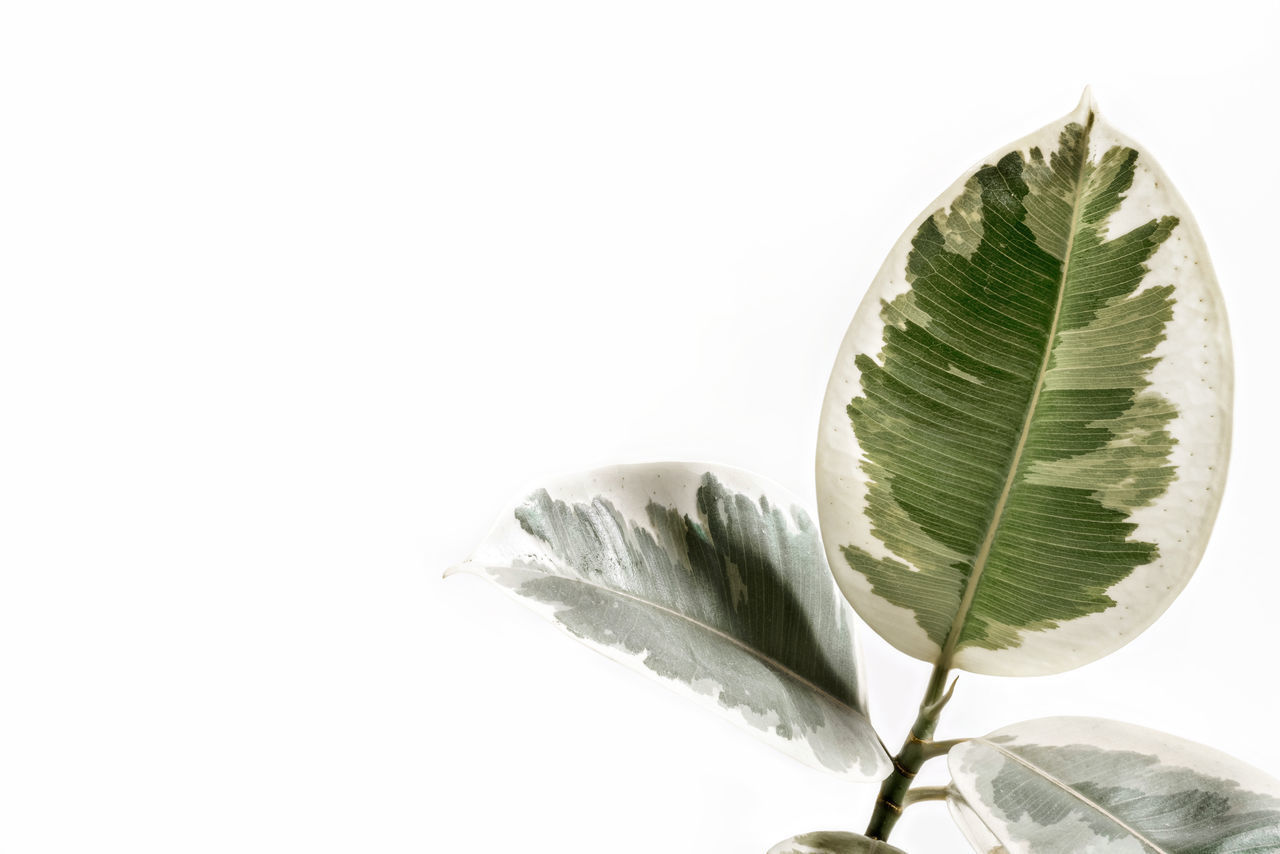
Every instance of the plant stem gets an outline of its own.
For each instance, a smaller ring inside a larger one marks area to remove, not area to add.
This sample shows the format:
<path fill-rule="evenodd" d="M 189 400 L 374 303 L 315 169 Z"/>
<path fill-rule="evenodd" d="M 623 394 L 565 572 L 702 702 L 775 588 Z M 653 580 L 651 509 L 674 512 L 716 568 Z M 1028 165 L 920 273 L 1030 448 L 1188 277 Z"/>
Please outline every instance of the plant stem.
<path fill-rule="evenodd" d="M 914 804 L 922 802 L 946 800 L 949 789 L 945 786 L 926 786 L 911 788 L 905 795 L 902 806 L 904 810 Z"/>
<path fill-rule="evenodd" d="M 971 739 L 965 738 L 958 738 L 947 740 L 937 740 L 931 741 L 923 748 L 925 760 L 946 755 L 954 747 Z"/>
<path fill-rule="evenodd" d="M 950 698 L 955 683 L 948 689 L 944 690 L 950 669 L 947 655 L 935 665 L 917 717 L 900 751 L 893 759 L 893 772 L 883 781 L 865 836 L 875 840 L 886 841 L 903 810 L 907 792 L 924 761 L 937 753 L 930 750 L 932 736 L 936 728 L 940 712 Z"/>

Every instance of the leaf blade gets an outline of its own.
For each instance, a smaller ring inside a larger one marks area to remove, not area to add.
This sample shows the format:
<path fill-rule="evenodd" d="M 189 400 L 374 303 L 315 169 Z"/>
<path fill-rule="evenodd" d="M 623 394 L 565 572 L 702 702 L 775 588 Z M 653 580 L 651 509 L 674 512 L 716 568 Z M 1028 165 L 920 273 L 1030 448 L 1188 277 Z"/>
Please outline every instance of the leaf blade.
<path fill-rule="evenodd" d="M 1231 360 L 1225 313 L 1201 238 L 1184 204 L 1150 156 L 1105 124 L 1087 99 L 1075 113 L 996 153 L 957 182 L 909 228 L 886 262 L 849 328 L 827 387 L 817 463 L 820 518 L 831 564 L 844 593 L 875 630 L 908 655 L 984 673 L 1026 676 L 1070 669 L 1118 648 L 1156 619 L 1187 581 L 1204 549 L 1221 496 L 1229 447 Z"/>
<path fill-rule="evenodd" d="M 901 850 L 884 842 L 870 839 L 860 834 L 840 831 L 821 831 L 802 834 L 780 842 L 769 850 L 768 854 L 905 854 Z"/>
<path fill-rule="evenodd" d="M 1167 854 L 1238 854 L 1280 848 L 1280 782 L 1240 761 L 1205 746 L 1129 724 L 1090 718 L 1050 718 L 1013 725 L 955 747 L 948 760 L 954 780 L 952 806 L 962 828 L 976 845 L 994 839 L 1012 854 L 1060 854 L 1083 851 Z"/>
<path fill-rule="evenodd" d="M 962 834 L 978 854 L 1009 854 L 1000 841 L 991 831 L 972 808 L 960 796 L 948 796 L 948 808 L 953 820 L 959 828 Z"/>
<path fill-rule="evenodd" d="M 606 468 L 558 481 L 532 493 L 498 524 L 463 569 L 487 578 L 594 649 L 718 710 L 800 760 L 857 779 L 878 779 L 888 772 L 888 757 L 865 716 L 864 686 L 849 612 L 832 581 L 814 525 L 781 488 L 733 469 L 676 463 Z"/>

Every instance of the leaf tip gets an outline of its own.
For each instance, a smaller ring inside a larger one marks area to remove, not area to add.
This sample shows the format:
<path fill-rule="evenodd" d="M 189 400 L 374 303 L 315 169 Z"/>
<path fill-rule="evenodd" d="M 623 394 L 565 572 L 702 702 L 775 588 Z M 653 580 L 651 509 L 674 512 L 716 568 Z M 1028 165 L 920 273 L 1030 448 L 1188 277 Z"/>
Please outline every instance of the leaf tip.
<path fill-rule="evenodd" d="M 442 579 L 447 579 L 455 575 L 465 573 L 475 573 L 474 565 L 470 558 L 459 563 L 446 568 L 442 575 Z"/>
<path fill-rule="evenodd" d="M 1073 111 L 1072 115 L 1076 117 L 1083 123 L 1086 119 L 1097 116 L 1098 110 L 1098 105 L 1095 97 L 1093 93 L 1091 85 L 1086 84 L 1084 88 L 1080 99 L 1076 107 Z"/>

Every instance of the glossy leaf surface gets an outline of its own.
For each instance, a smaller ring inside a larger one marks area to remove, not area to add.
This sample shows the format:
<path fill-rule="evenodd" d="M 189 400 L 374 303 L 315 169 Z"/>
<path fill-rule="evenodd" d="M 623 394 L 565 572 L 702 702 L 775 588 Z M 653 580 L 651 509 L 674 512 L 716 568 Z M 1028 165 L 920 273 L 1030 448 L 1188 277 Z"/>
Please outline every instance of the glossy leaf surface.
<path fill-rule="evenodd" d="M 596 650 L 707 703 L 799 759 L 859 779 L 879 779 L 889 772 L 889 759 L 866 718 L 852 614 L 832 580 L 814 522 L 780 487 L 734 469 L 679 463 L 604 468 L 558 481 L 532 492 L 499 522 L 463 569 L 489 578 Z"/>
<path fill-rule="evenodd" d="M 894 248 L 851 324 L 836 361 L 824 404 L 817 462 L 819 514 L 828 556 L 842 589 L 863 618 L 893 645 L 916 657 L 993 675 L 1030 675 L 1063 671 L 1100 657 L 1128 642 L 1159 616 L 1186 583 L 1204 550 L 1222 492 L 1229 449 L 1232 367 L 1225 312 L 1202 239 L 1184 203 L 1150 155 L 1105 123 L 1087 96 L 1075 113 L 988 157 L 927 209 Z"/>
<path fill-rule="evenodd" d="M 1093 718 L 1050 718 L 1014 725 L 952 748 L 948 760 L 953 779 L 952 813 L 977 850 L 1029 854 L 1240 854 L 1280 851 L 1280 782 L 1239 760 L 1205 746 L 1137 726 Z"/>

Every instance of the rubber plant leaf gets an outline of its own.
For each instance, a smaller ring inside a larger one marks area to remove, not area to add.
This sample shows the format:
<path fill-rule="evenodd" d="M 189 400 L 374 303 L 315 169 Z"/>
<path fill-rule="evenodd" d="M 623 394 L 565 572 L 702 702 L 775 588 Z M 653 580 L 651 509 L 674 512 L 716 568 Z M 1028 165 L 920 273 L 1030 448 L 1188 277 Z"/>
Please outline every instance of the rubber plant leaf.
<path fill-rule="evenodd" d="M 859 834 L 836 831 L 807 832 L 779 843 L 769 850 L 768 854 L 906 854 L 899 849 L 881 841 L 873 840 Z"/>
<path fill-rule="evenodd" d="M 503 517 L 462 569 L 488 578 L 589 646 L 712 707 L 804 762 L 861 780 L 880 779 L 889 772 L 891 762 L 866 717 L 859 650 L 855 642 L 852 613 L 833 582 L 814 522 L 782 488 L 735 469 L 684 462 L 602 468 L 536 488 Z"/>
<path fill-rule="evenodd" d="M 948 760 L 953 779 L 950 806 L 957 821 L 977 851 L 1013 854 L 1237 854 L 1280 851 L 1280 782 L 1245 763 L 1203 745 L 1130 724 L 1091 718 L 1049 718 L 1017 724 L 952 748 Z"/>
<path fill-rule="evenodd" d="M 1222 493 L 1229 449 L 1232 389 L 1231 351 L 1225 311 L 1201 236 L 1181 197 L 1151 156 L 1100 117 L 1088 93 L 1074 113 L 989 156 L 928 207 L 894 247 L 848 329 L 830 379 L 822 415 L 817 461 L 819 517 L 828 556 L 841 588 L 862 617 L 895 647 L 918 658 L 991 675 L 1035 675 L 1064 671 L 1101 657 L 1130 641 L 1160 615 L 1185 585 L 1203 553 Z"/>

